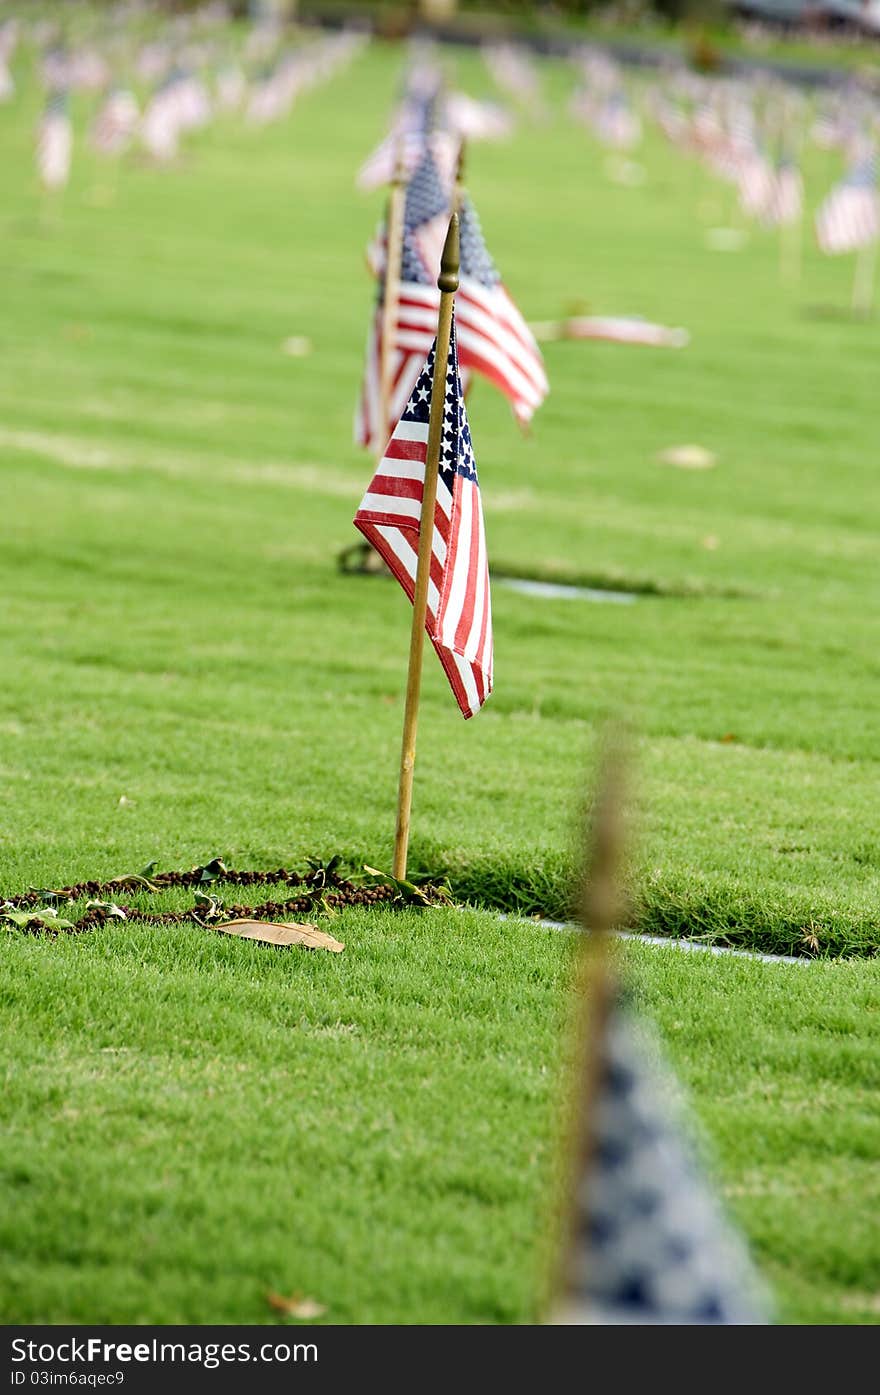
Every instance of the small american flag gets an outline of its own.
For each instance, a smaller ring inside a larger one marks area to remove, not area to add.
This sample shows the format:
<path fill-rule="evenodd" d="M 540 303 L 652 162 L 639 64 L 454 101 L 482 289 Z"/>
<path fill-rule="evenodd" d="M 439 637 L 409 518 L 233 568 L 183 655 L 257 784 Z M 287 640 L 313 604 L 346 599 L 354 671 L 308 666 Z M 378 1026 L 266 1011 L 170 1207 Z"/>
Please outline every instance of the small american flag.
<path fill-rule="evenodd" d="M 96 115 L 92 128 L 91 137 L 94 148 L 105 154 L 118 154 L 126 149 L 135 135 L 139 118 L 138 104 L 132 92 L 125 88 L 117 88 L 109 93 Z"/>
<path fill-rule="evenodd" d="M 539 80 L 536 66 L 524 47 L 502 42 L 485 44 L 482 49 L 485 64 L 492 78 L 500 88 L 537 113 L 542 105 Z"/>
<path fill-rule="evenodd" d="M 433 340 L 439 305 L 437 273 L 449 218 L 450 191 L 439 170 L 431 140 L 406 191 L 403 240 L 397 320 L 390 358 L 390 420 L 381 420 L 382 307 L 384 299 L 386 236 L 384 228 L 367 250 L 368 263 L 380 280 L 378 301 L 368 335 L 367 354 L 363 386 L 355 421 L 355 438 L 363 447 L 378 448 L 387 438 L 408 399 Z"/>
<path fill-rule="evenodd" d="M 38 173 L 43 186 L 49 191 L 66 187 L 70 172 L 72 148 L 72 127 L 68 109 L 68 99 L 65 91 L 55 91 L 50 96 L 38 127 L 36 153 Z"/>
<path fill-rule="evenodd" d="M 414 174 L 424 154 L 431 133 L 437 123 L 439 95 L 439 79 L 432 84 L 425 81 L 411 83 L 393 122 L 389 134 L 367 158 L 358 173 L 356 181 L 358 188 L 368 191 L 389 183 L 394 177 L 398 160 L 402 163 L 404 175 L 408 179 Z"/>
<path fill-rule="evenodd" d="M 796 223 L 803 215 L 803 179 L 796 163 L 791 155 L 784 152 L 777 163 L 773 195 L 764 213 L 765 222 L 773 226 L 785 225 Z"/>
<path fill-rule="evenodd" d="M 230 62 L 220 68 L 216 75 L 215 82 L 215 100 L 218 111 L 231 112 L 236 110 L 243 104 L 247 91 L 247 80 L 243 71 L 237 64 Z"/>
<path fill-rule="evenodd" d="M 445 120 L 450 130 L 460 137 L 471 141 L 505 139 L 512 134 L 514 123 L 511 114 L 497 103 L 477 100 L 460 91 L 452 91 L 446 98 L 444 109 Z"/>
<path fill-rule="evenodd" d="M 503 285 L 498 271 L 487 250 L 476 211 L 469 197 L 464 195 L 460 209 L 461 268 L 457 307 L 462 366 L 488 377 L 508 398 L 517 419 L 522 425 L 528 422 L 550 390 L 540 350 L 532 332 Z"/>
<path fill-rule="evenodd" d="M 663 1062 L 659 1045 L 619 996 L 611 1002 L 598 1058 L 598 1084 L 588 1119 L 587 1160 L 575 1188 L 572 1243 L 569 1249 L 564 1300 L 551 1320 L 565 1324 L 751 1324 L 767 1322 L 767 1299 L 739 1235 L 731 1228 L 708 1185 L 688 1133 L 677 1088 Z"/>
<path fill-rule="evenodd" d="M 749 155 L 743 159 L 740 165 L 738 177 L 739 204 L 745 214 L 758 219 L 765 219 L 772 204 L 776 189 L 776 173 L 769 159 L 756 145 Z"/>
<path fill-rule="evenodd" d="M 624 89 L 618 89 L 608 94 L 597 110 L 594 117 L 594 126 L 599 139 L 610 147 L 618 149 L 630 149 L 641 140 L 641 123 L 637 114 L 632 109 Z"/>
<path fill-rule="evenodd" d="M 140 126 L 140 139 L 152 157 L 161 161 L 172 160 L 178 153 L 180 134 L 179 113 L 176 92 L 176 78 L 167 76 L 154 92 L 145 109 Z"/>
<path fill-rule="evenodd" d="M 855 164 L 843 180 L 832 190 L 818 210 L 816 216 L 816 233 L 819 246 L 824 253 L 831 255 L 845 253 L 866 245 L 880 237 L 880 203 L 878 199 L 875 155 L 871 152 Z"/>
<path fill-rule="evenodd" d="M 526 425 L 549 390 L 541 354 L 531 330 L 507 292 L 486 247 L 476 211 L 469 197 L 463 196 L 459 212 L 461 249 L 460 287 L 457 299 L 458 337 L 463 372 L 476 372 L 489 379 L 509 398 L 518 422 Z M 450 193 L 431 151 L 427 150 L 407 190 L 397 328 L 391 358 L 391 418 L 396 420 L 432 339 L 439 302 L 436 280 L 449 214 Z M 379 366 L 381 359 L 381 303 L 370 331 L 364 385 L 356 420 L 356 439 L 365 446 L 376 445 L 392 423 L 379 422 Z M 367 254 L 375 270 L 382 270 L 384 243 L 380 238 Z"/>
<path fill-rule="evenodd" d="M 431 559 L 425 627 L 439 657 L 461 711 L 466 719 L 477 712 L 492 690 L 493 647 L 488 566 L 480 493 L 458 366 L 455 324 L 453 320 L 445 388 L 437 497 L 434 514 Z M 398 579 L 412 603 L 415 588 L 436 340 L 353 521 Z"/>

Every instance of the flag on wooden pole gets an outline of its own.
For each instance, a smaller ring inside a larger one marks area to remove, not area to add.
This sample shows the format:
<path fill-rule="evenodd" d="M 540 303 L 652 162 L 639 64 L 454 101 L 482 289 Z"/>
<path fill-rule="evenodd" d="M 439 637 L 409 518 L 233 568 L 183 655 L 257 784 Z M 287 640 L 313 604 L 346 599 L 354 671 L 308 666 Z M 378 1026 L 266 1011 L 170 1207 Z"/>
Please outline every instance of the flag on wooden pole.
<path fill-rule="evenodd" d="M 66 186 L 70 173 L 73 136 L 68 107 L 68 97 L 65 91 L 58 90 L 51 93 L 38 128 L 36 152 L 37 166 L 40 179 L 46 190 L 57 190 Z"/>
<path fill-rule="evenodd" d="M 828 195 L 816 213 L 816 233 L 819 246 L 824 253 L 834 255 L 856 250 L 877 240 L 880 235 L 880 197 L 878 197 L 875 153 L 871 150 L 854 164 L 842 181 Z"/>
<path fill-rule="evenodd" d="M 367 262 L 379 279 L 379 295 L 369 331 L 363 384 L 355 418 L 355 440 L 370 449 L 381 448 L 399 417 L 419 375 L 434 338 L 439 306 L 437 274 L 450 211 L 450 188 L 441 171 L 437 139 L 431 139 L 407 188 L 404 201 L 402 238 L 396 266 L 390 272 L 394 284 L 396 307 L 393 323 L 385 321 L 386 287 L 389 274 L 389 220 L 367 250 Z"/>
<path fill-rule="evenodd" d="M 116 87 L 107 96 L 96 115 L 91 131 L 91 140 L 94 148 L 103 154 L 116 155 L 125 151 L 135 136 L 139 118 L 139 110 L 136 98 L 128 88 Z"/>
<path fill-rule="evenodd" d="M 381 415 L 382 290 L 369 335 L 364 381 L 355 421 L 355 437 L 361 445 L 375 446 L 399 414 L 432 341 L 438 303 L 436 274 L 451 201 L 459 204 L 461 244 L 460 288 L 457 300 L 458 351 L 461 371 L 481 373 L 507 395 L 519 424 L 526 425 L 550 389 L 535 337 L 506 289 L 487 248 L 475 208 L 469 196 L 450 186 L 435 149 L 427 148 L 407 189 L 394 340 L 388 355 L 390 421 L 386 423 Z M 381 279 L 385 266 L 386 235 L 381 233 L 368 251 L 368 262 Z"/>
<path fill-rule="evenodd" d="M 401 757 L 393 875 L 404 879 L 406 870 L 424 635 L 429 633 L 464 717 L 477 711 L 492 689 L 492 632 L 487 559 L 480 494 L 458 366 L 454 322 L 454 298 L 459 282 L 459 219 L 453 212 L 442 254 L 437 288 L 441 291 L 436 340 L 354 520 L 403 586 L 413 605 L 409 664 Z"/>
<path fill-rule="evenodd" d="M 622 763 L 619 745 L 606 754 L 595 803 L 591 853 L 582 914 L 589 934 L 581 951 L 577 987 L 577 1054 L 572 1106 L 572 1160 L 562 1264 L 549 1321 L 560 1324 L 752 1324 L 768 1322 L 768 1302 L 742 1240 L 729 1224 L 706 1179 L 690 1139 L 678 1090 L 664 1064 L 659 1044 L 632 1010 L 618 984 L 611 961 L 609 941 L 621 914 L 620 868 L 624 851 Z"/>
<path fill-rule="evenodd" d="M 482 705 L 492 689 L 492 630 L 487 556 L 479 485 L 459 372 L 455 325 L 453 320 L 446 377 L 441 444 L 425 628 L 437 652 L 463 715 L 470 718 Z M 403 586 L 411 601 L 414 594 L 422 511 L 429 418 L 436 353 L 435 342 L 353 521 Z"/>

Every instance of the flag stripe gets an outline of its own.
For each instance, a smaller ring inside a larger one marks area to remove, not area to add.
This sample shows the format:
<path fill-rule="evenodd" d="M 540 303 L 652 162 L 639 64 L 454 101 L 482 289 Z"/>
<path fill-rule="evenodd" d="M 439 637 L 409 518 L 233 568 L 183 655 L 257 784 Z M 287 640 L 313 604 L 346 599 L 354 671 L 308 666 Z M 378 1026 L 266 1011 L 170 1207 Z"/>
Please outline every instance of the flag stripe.
<path fill-rule="evenodd" d="M 470 717 L 478 710 L 492 689 L 492 638 L 488 568 L 481 504 L 458 366 L 457 335 L 453 324 L 441 433 L 441 457 L 433 522 L 426 620 L 425 625 L 464 717 Z M 435 350 L 433 346 L 354 519 L 355 524 L 378 552 L 412 601 L 415 588 Z"/>

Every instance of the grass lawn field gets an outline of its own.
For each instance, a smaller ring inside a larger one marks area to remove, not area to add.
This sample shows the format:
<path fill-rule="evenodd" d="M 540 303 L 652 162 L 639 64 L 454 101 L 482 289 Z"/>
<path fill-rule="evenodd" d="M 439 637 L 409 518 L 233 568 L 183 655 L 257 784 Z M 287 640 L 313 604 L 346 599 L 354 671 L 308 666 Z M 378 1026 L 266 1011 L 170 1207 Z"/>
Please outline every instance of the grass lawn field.
<path fill-rule="evenodd" d="M 709 250 L 706 228 L 730 221 L 730 194 L 649 132 L 640 187 L 611 182 L 604 153 L 563 114 L 573 79 L 560 64 L 546 67 L 547 124 L 523 122 L 510 144 L 472 148 L 469 181 L 505 281 L 529 317 L 549 320 L 578 298 L 598 312 L 643 314 L 692 332 L 683 353 L 559 342 L 545 349 L 552 394 L 524 440 L 495 390 L 477 383 L 468 408 L 495 570 L 639 590 L 632 606 L 542 600 L 494 588 L 496 695 L 474 721 L 463 724 L 432 655 L 426 668 L 413 820 L 412 866 L 447 878 L 468 911 L 347 913 L 332 923 L 345 955 L 278 954 L 197 931 L 106 928 L 71 941 L 5 937 L 0 991 L 6 1124 L 0 1314 L 6 1321 L 271 1321 L 264 1291 L 302 1289 L 328 1305 L 328 1321 L 520 1321 L 534 1314 L 537 1245 L 550 1181 L 569 937 L 496 919 L 490 909 L 566 912 L 581 804 L 600 719 L 622 709 L 637 731 L 639 834 L 630 875 L 637 924 L 655 933 L 697 933 L 753 948 L 816 952 L 825 963 L 769 965 L 628 947 L 633 976 L 693 1094 L 731 1204 L 791 1321 L 876 1321 L 880 1312 L 876 1107 L 880 888 L 876 430 L 879 324 L 805 312 L 848 302 L 852 265 L 820 258 L 805 235 L 802 284 L 781 287 L 774 236 L 756 231 L 738 254 Z M 301 98 L 289 120 L 260 131 L 222 120 L 190 139 L 174 169 L 106 165 L 80 141 L 69 189 L 53 208 L 39 198 L 31 160 L 38 87 L 19 62 L 20 97 L 0 110 L 6 200 L 0 213 L 0 478 L 1 486 L 0 893 L 224 857 L 235 867 L 293 865 L 310 855 L 390 865 L 409 615 L 395 584 L 336 571 L 372 462 L 351 444 L 351 420 L 373 292 L 361 255 L 381 207 L 352 188 L 356 167 L 384 130 L 403 55 L 375 45 L 343 76 Z M 658 464 L 659 451 L 688 441 L 715 452 L 716 467 L 695 472 Z M 476 95 L 491 89 L 477 56 L 454 56 L 460 84 Z M 811 206 L 839 171 L 830 156 L 809 156 Z M 292 334 L 312 340 L 311 355 L 290 358 L 280 346 Z M 74 113 L 80 135 L 91 104 L 78 96 Z"/>

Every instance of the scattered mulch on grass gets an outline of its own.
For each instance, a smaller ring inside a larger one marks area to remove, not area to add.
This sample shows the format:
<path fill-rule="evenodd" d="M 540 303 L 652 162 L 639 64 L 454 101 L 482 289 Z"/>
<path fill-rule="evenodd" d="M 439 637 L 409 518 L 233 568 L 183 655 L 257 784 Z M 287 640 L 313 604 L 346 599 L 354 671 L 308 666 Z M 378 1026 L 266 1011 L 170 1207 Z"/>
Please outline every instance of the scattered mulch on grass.
<path fill-rule="evenodd" d="M 305 873 L 284 867 L 266 871 L 230 869 L 219 858 L 186 871 L 154 872 L 152 863 L 140 873 L 120 876 L 104 881 L 88 880 L 57 888 L 31 888 L 0 903 L 0 922 L 24 932 L 49 935 L 82 933 L 113 920 L 160 926 L 197 924 L 203 928 L 220 928 L 226 923 L 245 920 L 279 922 L 287 918 L 321 914 L 332 916 L 344 907 L 382 905 L 392 908 L 449 904 L 449 890 L 441 884 L 404 882 L 370 869 L 366 877 L 349 878 L 340 872 L 341 859 L 337 857 L 324 864 L 312 859 Z M 141 898 L 173 890 L 193 891 L 193 906 L 183 911 L 151 911 L 119 898 L 121 894 L 134 892 Z M 283 885 L 296 894 L 252 903 L 221 897 L 220 890 Z M 85 911 L 74 920 L 59 914 L 59 909 L 71 906 L 86 900 Z"/>

